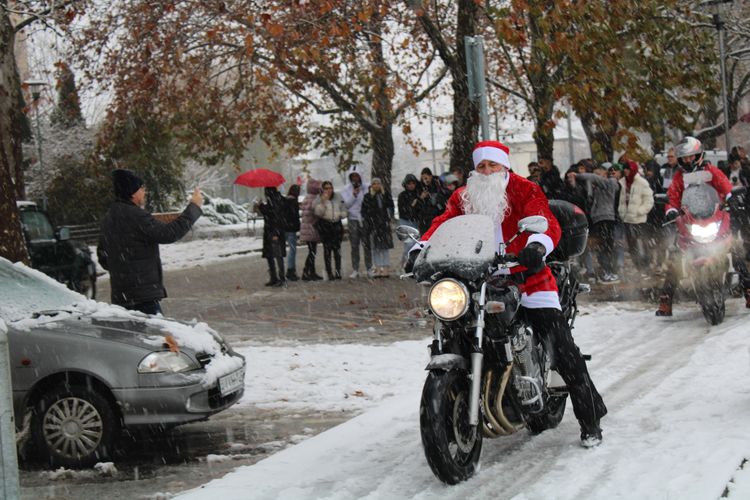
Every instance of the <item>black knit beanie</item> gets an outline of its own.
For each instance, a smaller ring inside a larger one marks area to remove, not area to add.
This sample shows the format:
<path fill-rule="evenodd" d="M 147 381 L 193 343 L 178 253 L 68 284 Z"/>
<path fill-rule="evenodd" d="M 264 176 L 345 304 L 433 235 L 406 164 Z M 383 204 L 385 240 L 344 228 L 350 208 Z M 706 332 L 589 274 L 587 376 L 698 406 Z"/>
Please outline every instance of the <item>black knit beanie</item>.
<path fill-rule="evenodd" d="M 144 184 L 143 180 L 130 170 L 124 169 L 114 169 L 112 173 L 113 182 L 115 197 L 122 200 L 130 200 L 133 194 L 141 188 Z"/>

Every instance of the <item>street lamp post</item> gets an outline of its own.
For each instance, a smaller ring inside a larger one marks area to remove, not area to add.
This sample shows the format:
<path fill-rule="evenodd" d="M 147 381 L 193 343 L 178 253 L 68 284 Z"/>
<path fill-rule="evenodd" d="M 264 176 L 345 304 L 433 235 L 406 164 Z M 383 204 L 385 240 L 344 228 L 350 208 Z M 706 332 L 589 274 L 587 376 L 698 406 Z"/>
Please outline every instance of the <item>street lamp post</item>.
<path fill-rule="evenodd" d="M 42 206 L 43 210 L 47 211 L 47 203 L 46 182 L 42 154 L 42 141 L 40 128 L 39 107 L 39 103 L 38 103 L 42 90 L 47 84 L 46 82 L 39 80 L 30 80 L 25 82 L 28 86 L 31 93 L 35 109 L 36 131 L 36 139 L 40 176 L 42 188 Z"/>

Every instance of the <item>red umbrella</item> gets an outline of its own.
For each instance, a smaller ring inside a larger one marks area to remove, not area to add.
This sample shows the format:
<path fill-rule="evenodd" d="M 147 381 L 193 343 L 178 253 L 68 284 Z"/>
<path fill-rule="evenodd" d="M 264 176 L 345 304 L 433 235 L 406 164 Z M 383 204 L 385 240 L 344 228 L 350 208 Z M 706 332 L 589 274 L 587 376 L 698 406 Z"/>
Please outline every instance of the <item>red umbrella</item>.
<path fill-rule="evenodd" d="M 238 176 L 233 183 L 255 188 L 260 187 L 277 187 L 285 182 L 283 176 L 276 172 L 262 168 L 259 168 L 250 170 Z"/>

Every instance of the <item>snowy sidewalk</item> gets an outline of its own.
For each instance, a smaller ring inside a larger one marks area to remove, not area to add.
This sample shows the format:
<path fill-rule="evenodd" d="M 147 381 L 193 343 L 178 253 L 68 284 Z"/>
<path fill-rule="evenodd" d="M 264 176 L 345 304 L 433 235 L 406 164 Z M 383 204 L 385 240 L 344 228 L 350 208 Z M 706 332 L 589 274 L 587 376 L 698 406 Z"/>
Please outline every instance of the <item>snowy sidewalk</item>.
<path fill-rule="evenodd" d="M 409 363 L 395 354 L 406 344 L 393 344 L 393 362 L 378 384 L 390 384 L 393 397 L 358 417 L 249 467 L 245 467 L 179 497 L 187 499 L 346 499 L 357 498 L 384 499 L 506 498 L 529 499 L 714 499 L 726 493 L 730 499 L 748 498 L 748 473 L 737 470 L 750 453 L 750 389 L 748 382 L 748 314 L 738 300 L 731 300 L 725 324 L 710 328 L 693 304 L 679 306 L 673 318 L 656 320 L 651 311 L 629 312 L 612 305 L 590 305 L 579 318 L 574 333 L 584 352 L 592 353 L 591 372 L 610 409 L 603 423 L 605 439 L 602 447 L 586 451 L 578 446 L 578 430 L 570 404 L 561 427 L 531 438 L 525 431 L 507 438 L 485 441 L 480 470 L 472 480 L 449 488 L 434 478 L 423 456 L 419 434 L 418 406 L 423 372 L 423 355 Z M 291 383 L 302 388 L 322 386 L 328 360 L 319 351 L 321 371 L 294 379 L 292 366 L 273 374 L 279 388 Z M 347 362 L 356 373 L 361 360 L 355 349 Z M 248 379 L 248 391 L 252 391 L 253 381 Z M 309 404 L 315 404 L 314 391 Z"/>

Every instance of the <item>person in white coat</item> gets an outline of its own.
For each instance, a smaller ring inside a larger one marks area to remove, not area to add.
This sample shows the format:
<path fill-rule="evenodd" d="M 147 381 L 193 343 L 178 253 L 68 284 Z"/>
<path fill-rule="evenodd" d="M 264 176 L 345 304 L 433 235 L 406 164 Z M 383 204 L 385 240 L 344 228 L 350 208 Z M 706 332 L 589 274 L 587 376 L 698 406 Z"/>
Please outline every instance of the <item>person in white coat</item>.
<path fill-rule="evenodd" d="M 342 191 L 341 196 L 347 211 L 347 220 L 351 250 L 351 256 L 352 272 L 349 278 L 354 279 L 360 277 L 359 269 L 360 257 L 359 248 L 361 243 L 364 254 L 365 273 L 371 278 L 375 275 L 372 266 L 372 254 L 370 240 L 366 232 L 361 213 L 361 209 L 365 194 L 369 191 L 369 185 L 364 181 L 362 168 L 357 165 L 352 165 L 347 172 L 348 182 Z"/>
<path fill-rule="evenodd" d="M 647 244 L 644 240 L 649 234 L 647 222 L 648 215 L 654 204 L 653 192 L 648 182 L 638 171 L 638 164 L 633 161 L 626 161 L 623 165 L 623 176 L 619 181 L 621 187 L 618 210 L 620 217 L 624 224 L 630 256 L 637 270 L 643 273 L 648 271 L 650 258 L 646 253 Z"/>

